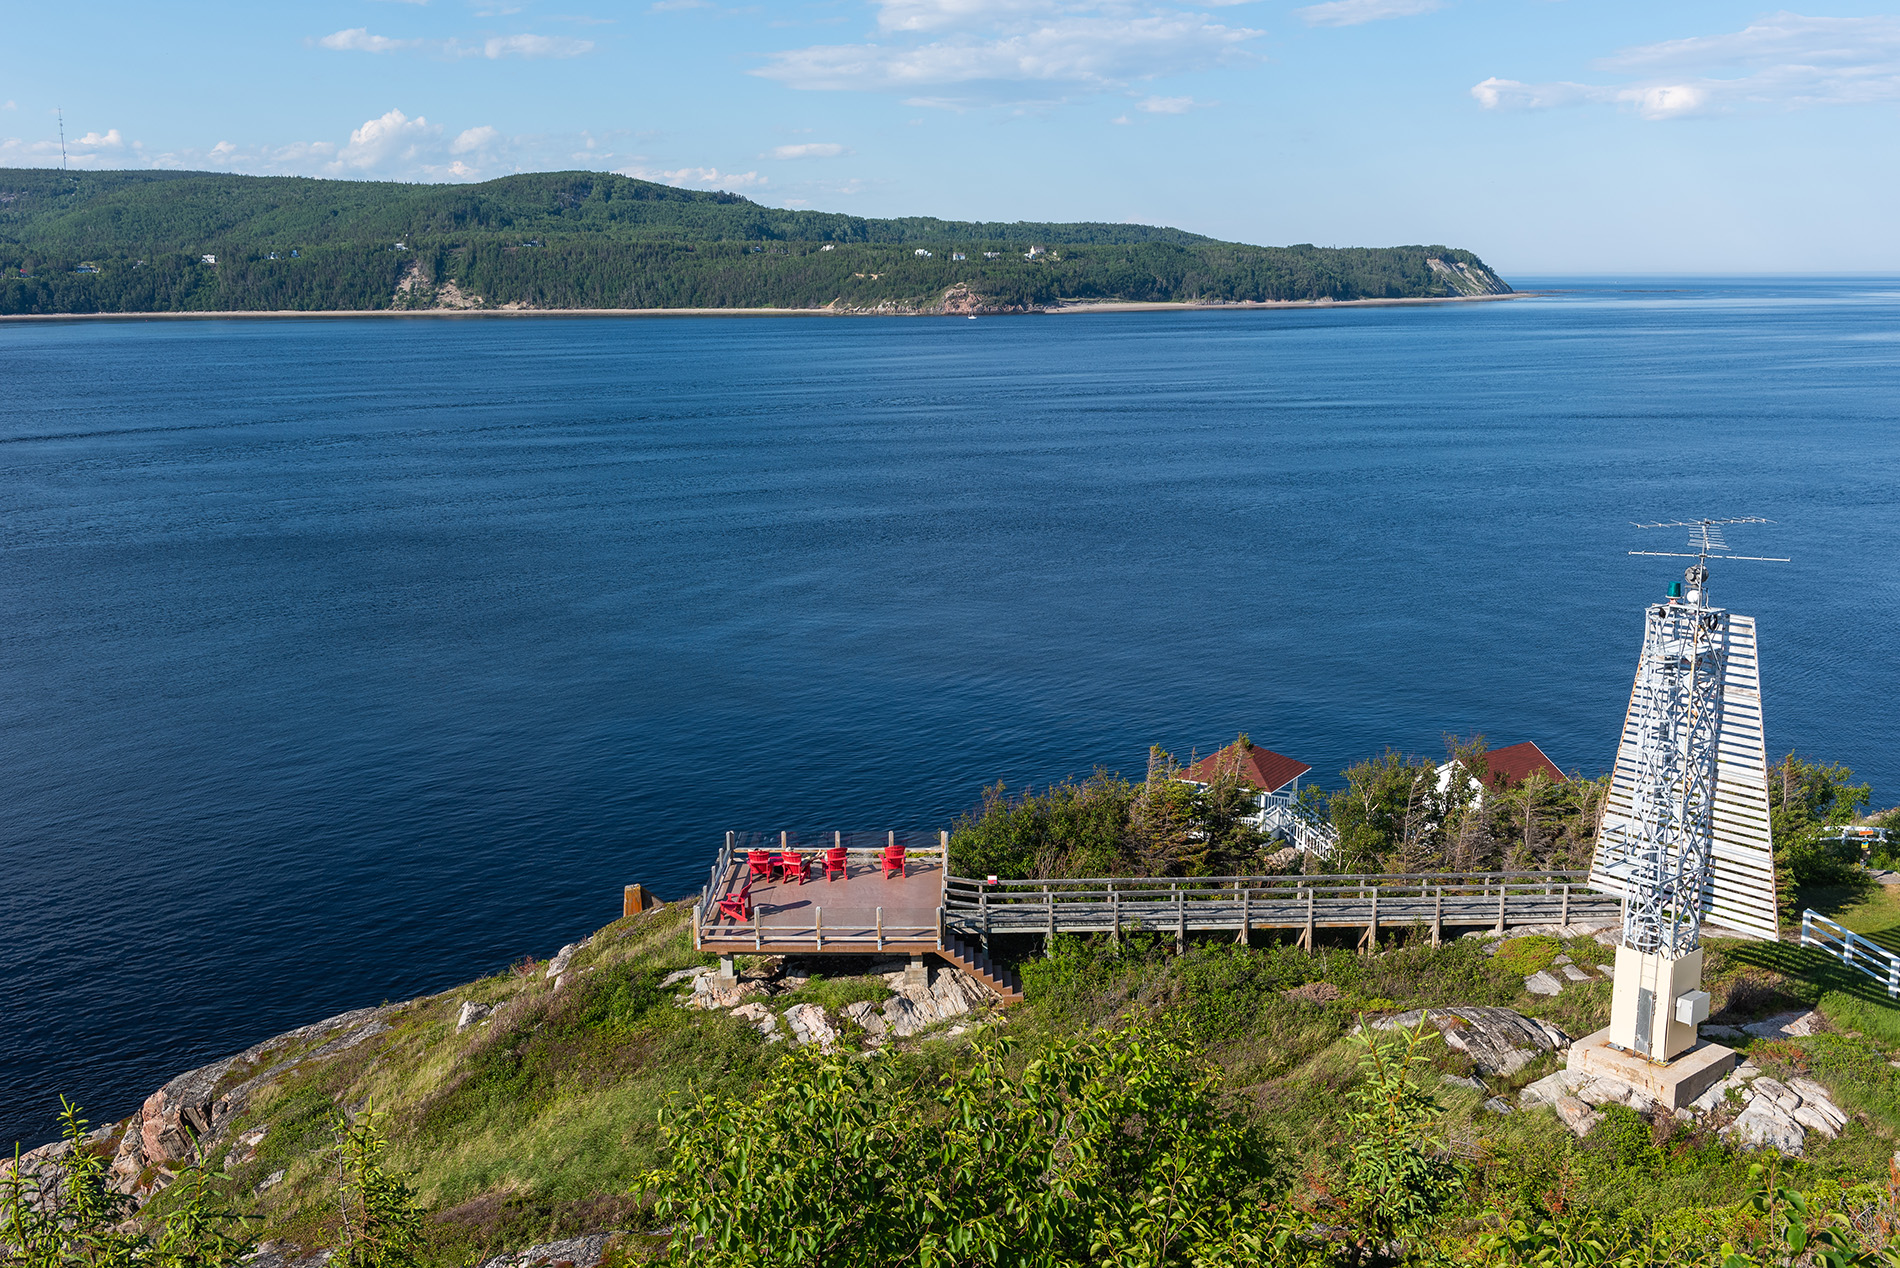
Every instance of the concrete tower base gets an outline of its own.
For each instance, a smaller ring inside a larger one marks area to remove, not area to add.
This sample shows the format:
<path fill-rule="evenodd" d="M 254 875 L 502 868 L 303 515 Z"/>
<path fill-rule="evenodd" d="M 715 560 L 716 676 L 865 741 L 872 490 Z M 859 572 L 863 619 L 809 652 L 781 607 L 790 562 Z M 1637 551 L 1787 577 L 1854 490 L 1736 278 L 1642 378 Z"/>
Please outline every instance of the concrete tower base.
<path fill-rule="evenodd" d="M 1605 1028 L 1572 1043 L 1565 1066 L 1570 1071 L 1621 1082 L 1637 1089 L 1665 1108 L 1673 1110 L 1684 1107 L 1722 1079 L 1739 1063 L 1734 1050 L 1704 1040 L 1667 1062 L 1656 1062 L 1611 1045 L 1611 1029 Z"/>

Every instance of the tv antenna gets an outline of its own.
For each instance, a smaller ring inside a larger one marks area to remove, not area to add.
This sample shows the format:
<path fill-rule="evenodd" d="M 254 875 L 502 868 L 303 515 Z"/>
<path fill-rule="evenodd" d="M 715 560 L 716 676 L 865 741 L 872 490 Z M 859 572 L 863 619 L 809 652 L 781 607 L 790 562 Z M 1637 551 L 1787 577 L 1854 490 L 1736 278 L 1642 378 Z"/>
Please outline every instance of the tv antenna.
<path fill-rule="evenodd" d="M 1687 544 L 1693 552 L 1667 552 L 1629 551 L 1630 555 L 1695 558 L 1704 565 L 1709 558 L 1772 562 L 1791 562 L 1789 558 L 1741 556 L 1715 552 L 1726 552 L 1728 548 L 1722 526 L 1732 524 L 1771 524 L 1776 522 L 1762 517 L 1736 517 L 1721 519 L 1706 518 L 1688 521 L 1669 521 L 1653 523 L 1632 523 L 1634 527 L 1647 528 L 1685 527 L 1691 530 Z"/>

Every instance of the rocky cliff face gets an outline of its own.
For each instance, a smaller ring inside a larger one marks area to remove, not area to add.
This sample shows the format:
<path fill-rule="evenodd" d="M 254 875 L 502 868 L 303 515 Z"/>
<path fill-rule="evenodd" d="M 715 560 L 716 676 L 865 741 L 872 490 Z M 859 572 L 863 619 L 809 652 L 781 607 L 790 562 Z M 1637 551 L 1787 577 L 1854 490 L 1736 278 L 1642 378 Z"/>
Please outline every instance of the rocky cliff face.
<path fill-rule="evenodd" d="M 1432 272 L 1447 283 L 1456 294 L 1467 296 L 1514 294 L 1511 287 L 1484 265 L 1473 265 L 1431 257 L 1426 262 Z"/>

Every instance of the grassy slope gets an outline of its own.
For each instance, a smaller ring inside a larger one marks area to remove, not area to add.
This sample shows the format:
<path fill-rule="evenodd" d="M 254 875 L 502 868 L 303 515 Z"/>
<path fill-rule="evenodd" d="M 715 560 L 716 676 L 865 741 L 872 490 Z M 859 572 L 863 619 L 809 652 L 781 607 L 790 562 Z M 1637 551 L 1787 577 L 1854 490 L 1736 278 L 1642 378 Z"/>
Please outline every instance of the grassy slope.
<path fill-rule="evenodd" d="M 667 971 L 697 963 L 680 910 L 666 909 L 610 925 L 574 961 L 579 976 L 560 994 L 541 976 L 502 975 L 401 1006 L 385 1033 L 323 1063 L 298 1066 L 258 1096 L 223 1139 L 268 1123 L 258 1155 L 233 1173 L 244 1190 L 281 1169 L 286 1179 L 255 1198 L 263 1236 L 327 1246 L 334 1215 L 328 1123 L 336 1108 L 370 1099 L 391 1113 L 394 1162 L 408 1169 L 432 1209 L 436 1260 L 443 1263 L 576 1232 L 637 1224 L 633 1179 L 657 1157 L 659 1110 L 694 1089 L 743 1095 L 777 1056 L 755 1030 L 722 1014 L 684 1011 L 656 984 Z M 1159 941 L 1123 947 L 1063 939 L 1054 958 L 1020 953 L 1030 1000 L 1002 1018 L 1027 1053 L 1037 1042 L 1139 1010 L 1166 1014 L 1188 1028 L 1227 1071 L 1229 1092 L 1282 1142 L 1300 1184 L 1319 1190 L 1340 1147 L 1334 1125 L 1355 1075 L 1348 1033 L 1361 1014 L 1423 1004 L 1501 1004 L 1550 1019 L 1575 1036 L 1607 1021 L 1608 983 L 1575 984 L 1554 999 L 1525 995 L 1521 974 L 1563 950 L 1586 965 L 1611 958 L 1592 941 L 1524 940 L 1494 958 L 1476 941 L 1398 947 L 1370 957 L 1343 948 L 1308 954 L 1291 947 L 1200 944 L 1178 957 Z M 1649 1214 L 1740 1199 L 1747 1172 L 1714 1138 L 1681 1130 L 1658 1142 L 1647 1123 L 1611 1115 L 1611 1125 L 1580 1144 L 1546 1111 L 1501 1116 L 1482 1109 L 1483 1092 L 1440 1086 L 1454 1147 L 1477 1163 L 1490 1200 L 1562 1186 L 1571 1202 Z M 1717 943 L 1708 957 L 1712 990 L 1752 1016 L 1809 999 L 1862 1034 L 1752 1044 L 1752 1055 L 1772 1072 L 1805 1071 L 1829 1086 L 1860 1121 L 1786 1170 L 1796 1182 L 1881 1175 L 1900 1128 L 1900 1074 L 1885 1062 L 1900 1038 L 1900 1011 L 1784 972 L 1787 948 Z M 832 1007 L 885 994 L 879 980 L 815 977 L 800 992 L 771 998 L 774 1010 L 809 1000 Z M 893 1059 L 939 1066 L 963 1061 L 967 1040 L 928 1036 L 903 1043 Z M 487 1026 L 456 1035 L 453 1021 L 462 1000 L 504 1004 Z M 1561 1063 L 1554 1053 L 1486 1090 L 1506 1098 Z M 1288 989 L 1323 979 L 1344 994 L 1326 1005 L 1287 997 Z M 1435 1062 L 1444 1073 L 1470 1075 L 1469 1060 L 1439 1044 Z"/>
<path fill-rule="evenodd" d="M 882 220 L 763 207 L 738 196 L 683 190 L 598 172 L 522 174 L 476 185 L 441 186 L 156 172 L 61 173 L 42 169 L 0 169 L 0 313 L 361 309 L 432 305 L 448 281 L 488 303 L 552 308 L 690 306 L 905 308 L 938 304 L 950 287 L 967 286 L 998 308 L 1038 307 L 1066 298 L 1151 300 L 1424 297 L 1458 293 L 1428 256 L 1461 263 L 1490 276 L 1476 255 L 1440 246 L 1373 248 L 1261 247 L 1217 241 L 1176 229 L 1141 225 L 953 222 L 921 217 Z M 397 297 L 396 286 L 414 266 L 424 286 Z M 1032 261 L 1023 258 L 1028 244 L 1056 249 Z"/>

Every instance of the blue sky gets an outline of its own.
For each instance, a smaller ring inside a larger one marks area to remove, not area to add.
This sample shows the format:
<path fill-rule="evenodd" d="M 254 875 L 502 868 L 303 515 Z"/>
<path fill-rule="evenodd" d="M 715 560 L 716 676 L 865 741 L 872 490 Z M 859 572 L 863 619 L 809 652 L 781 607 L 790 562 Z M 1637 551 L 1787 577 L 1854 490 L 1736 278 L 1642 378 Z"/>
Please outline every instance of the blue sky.
<path fill-rule="evenodd" d="M 1256 243 L 1446 243 L 1474 249 L 1508 276 L 1544 273 L 1900 271 L 1900 15 L 1844 3 L 1804 14 L 1693 0 L 1665 5 L 1593 0 L 1329 0 L 1323 3 L 1081 0 L 829 0 L 750 5 L 711 0 L 316 0 L 271 4 L 0 0 L 11 48 L 34 51 L 0 67 L 0 166 L 58 164 L 55 107 L 63 108 L 71 163 L 84 167 L 151 166 L 401 180 L 479 180 L 516 171 L 586 168 L 742 193 L 766 203 L 877 215 L 932 214 L 958 218 L 1145 221 Z"/>

